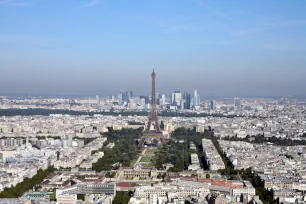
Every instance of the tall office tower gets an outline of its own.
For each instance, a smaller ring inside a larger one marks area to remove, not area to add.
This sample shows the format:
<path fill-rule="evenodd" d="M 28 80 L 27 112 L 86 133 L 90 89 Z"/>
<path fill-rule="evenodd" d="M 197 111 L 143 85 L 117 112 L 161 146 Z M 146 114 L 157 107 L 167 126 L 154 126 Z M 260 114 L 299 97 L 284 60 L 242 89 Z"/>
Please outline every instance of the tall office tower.
<path fill-rule="evenodd" d="M 119 94 L 122 94 L 122 102 L 126 101 L 126 93 L 122 91 L 121 90 Z"/>
<path fill-rule="evenodd" d="M 122 104 L 124 100 L 124 92 L 121 90 L 118 95 L 118 100 L 119 104 Z"/>
<path fill-rule="evenodd" d="M 145 99 L 145 104 L 149 104 L 150 103 L 150 99 L 149 96 L 140 96 L 140 99 Z"/>
<path fill-rule="evenodd" d="M 180 104 L 182 97 L 182 95 L 180 91 L 176 91 L 172 93 L 171 101 L 173 105 L 179 106 L 182 104 Z"/>
<path fill-rule="evenodd" d="M 126 95 L 126 101 L 128 101 L 132 96 L 133 98 L 133 94 L 132 91 L 126 91 L 125 97 Z"/>
<path fill-rule="evenodd" d="M 124 101 L 128 101 L 129 99 L 129 95 L 127 90 L 124 95 Z"/>
<path fill-rule="evenodd" d="M 145 104 L 145 99 L 144 98 L 140 98 L 139 100 L 139 104 L 142 106 L 146 105 Z"/>
<path fill-rule="evenodd" d="M 240 99 L 238 98 L 234 98 L 234 107 L 240 107 L 241 105 Z"/>
<path fill-rule="evenodd" d="M 99 95 L 96 95 L 96 100 L 98 105 L 100 102 Z"/>
<path fill-rule="evenodd" d="M 161 95 L 157 93 L 156 94 L 156 104 L 158 105 L 162 104 L 160 103 L 161 101 Z"/>
<path fill-rule="evenodd" d="M 210 103 L 210 109 L 213 110 L 215 109 L 214 104 L 214 102 L 213 99 Z"/>
<path fill-rule="evenodd" d="M 190 109 L 191 107 L 191 97 L 190 93 L 186 92 L 184 92 L 183 99 L 185 100 L 184 109 Z"/>
<path fill-rule="evenodd" d="M 123 93 L 123 101 L 128 102 L 129 98 L 130 98 L 130 94 L 129 91 L 125 91 L 127 92 Z"/>
<path fill-rule="evenodd" d="M 180 102 L 180 109 L 183 110 L 185 109 L 185 106 L 186 100 L 182 98 Z"/>
<path fill-rule="evenodd" d="M 197 94 L 197 90 L 195 90 L 194 93 L 193 102 L 193 106 L 196 107 L 196 106 L 200 106 L 200 97 L 198 93 Z"/>
<path fill-rule="evenodd" d="M 162 94 L 159 100 L 157 101 L 159 101 L 159 105 L 164 105 L 166 102 L 166 96 L 163 94 Z"/>
<path fill-rule="evenodd" d="M 174 91 L 171 95 L 171 104 L 173 105 L 175 101 L 175 93 Z"/>
<path fill-rule="evenodd" d="M 145 102 L 146 104 L 150 104 L 150 97 L 149 96 L 145 96 Z"/>
<path fill-rule="evenodd" d="M 158 93 L 156 93 L 156 101 L 159 106 L 161 104 L 159 103 L 163 100 L 161 100 L 162 98 L 162 94 Z"/>

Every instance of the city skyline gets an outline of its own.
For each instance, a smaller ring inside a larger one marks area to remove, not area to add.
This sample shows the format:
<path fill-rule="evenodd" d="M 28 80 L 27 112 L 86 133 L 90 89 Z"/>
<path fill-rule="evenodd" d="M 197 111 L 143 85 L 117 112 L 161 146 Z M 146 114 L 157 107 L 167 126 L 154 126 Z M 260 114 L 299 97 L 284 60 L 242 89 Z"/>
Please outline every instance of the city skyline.
<path fill-rule="evenodd" d="M 0 34 L 0 68 L 4 76 L 0 82 L 1 94 L 95 94 L 106 94 L 115 93 L 124 87 L 140 94 L 147 94 L 150 86 L 146 79 L 154 64 L 159 76 L 156 88 L 158 92 L 170 93 L 174 90 L 186 90 L 190 92 L 197 88 L 200 95 L 245 96 L 277 96 L 306 94 L 303 89 L 306 85 L 305 77 L 306 17 L 304 13 L 305 1 L 258 1 L 244 2 L 210 1 L 192 0 L 143 2 L 139 1 L 126 2 L 122 1 L 59 1 L 45 2 L 38 0 L 1 0 L 0 5 L 0 22 L 2 26 Z"/>
<path fill-rule="evenodd" d="M 116 204 L 247 204 L 306 203 L 306 93 L 304 89 L 306 85 L 306 1 L 274 0 L 104 0 L 0 0 L 0 69 L 1 73 L 0 90 L 0 203 L 21 204 L 87 204 L 91 203 Z"/>

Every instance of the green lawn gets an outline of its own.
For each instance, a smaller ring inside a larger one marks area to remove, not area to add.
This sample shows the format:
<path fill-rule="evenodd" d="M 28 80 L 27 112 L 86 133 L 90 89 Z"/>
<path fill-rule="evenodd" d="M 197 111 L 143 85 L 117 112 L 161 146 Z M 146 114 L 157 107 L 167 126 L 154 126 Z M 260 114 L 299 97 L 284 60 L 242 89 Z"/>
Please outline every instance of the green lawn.
<path fill-rule="evenodd" d="M 153 154 L 158 150 L 154 149 L 147 149 L 145 153 L 146 154 Z"/>
<path fill-rule="evenodd" d="M 151 157 L 142 157 L 140 161 L 141 162 L 151 162 Z"/>
<path fill-rule="evenodd" d="M 130 165 L 130 167 L 133 167 L 134 166 L 136 161 L 137 161 L 137 157 L 136 159 L 131 160 Z"/>
<path fill-rule="evenodd" d="M 153 164 L 151 163 L 141 163 L 141 166 L 145 168 L 152 167 L 153 167 Z"/>

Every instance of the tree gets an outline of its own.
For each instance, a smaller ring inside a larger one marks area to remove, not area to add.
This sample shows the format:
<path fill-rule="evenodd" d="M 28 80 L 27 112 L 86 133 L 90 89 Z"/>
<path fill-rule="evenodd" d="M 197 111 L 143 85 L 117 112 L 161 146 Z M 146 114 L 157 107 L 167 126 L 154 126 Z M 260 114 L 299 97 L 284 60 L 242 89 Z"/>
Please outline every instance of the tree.
<path fill-rule="evenodd" d="M 110 172 L 112 173 L 108 172 L 105 174 L 106 179 L 107 178 L 114 178 L 116 174 L 115 172 Z"/>
<path fill-rule="evenodd" d="M 80 200 L 84 201 L 85 199 L 85 194 L 77 194 L 77 199 Z"/>
<path fill-rule="evenodd" d="M 129 192 L 118 191 L 117 190 L 116 195 L 112 203 L 115 204 L 128 204 L 128 201 L 129 203 L 131 193 Z"/>
<path fill-rule="evenodd" d="M 43 169 L 38 170 L 37 174 L 35 175 L 31 178 L 25 178 L 23 182 L 19 183 L 14 187 L 10 188 L 5 188 L 0 194 L 0 198 L 17 198 L 21 196 L 27 191 L 31 189 L 35 186 L 41 183 L 48 175 L 48 174 L 53 172 L 54 168 L 53 167 L 51 168 L 50 166 L 50 168 L 46 170 L 41 170 Z"/>
<path fill-rule="evenodd" d="M 133 121 L 128 121 L 128 125 L 145 125 L 145 123 Z"/>
<path fill-rule="evenodd" d="M 113 132 L 114 131 L 113 127 L 107 127 L 108 131 L 109 132 Z"/>
<path fill-rule="evenodd" d="M 155 168 L 159 170 L 162 170 L 163 168 L 163 164 L 161 160 L 157 160 L 155 164 Z"/>
<path fill-rule="evenodd" d="M 104 157 L 100 158 L 97 162 L 93 164 L 93 170 L 99 172 L 107 170 L 107 171 L 118 168 L 118 165 L 114 166 L 112 165 L 116 163 L 121 164 L 124 166 L 129 166 L 132 160 L 136 159 L 139 154 L 141 150 L 136 146 L 135 140 L 139 138 L 142 133 L 143 128 L 133 129 L 111 130 L 111 132 L 104 133 L 104 135 L 107 139 L 108 143 L 115 143 L 114 149 L 109 149 L 104 146 L 98 151 L 104 151 Z"/>

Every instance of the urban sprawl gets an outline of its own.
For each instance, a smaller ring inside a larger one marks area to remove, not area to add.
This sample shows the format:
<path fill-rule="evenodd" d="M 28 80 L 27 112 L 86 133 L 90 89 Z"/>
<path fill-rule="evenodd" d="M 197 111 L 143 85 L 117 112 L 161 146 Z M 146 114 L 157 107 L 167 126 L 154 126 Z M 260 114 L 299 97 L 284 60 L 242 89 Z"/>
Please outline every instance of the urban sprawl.
<path fill-rule="evenodd" d="M 202 100 L 196 90 L 192 93 L 176 91 L 170 95 L 156 94 L 156 102 L 158 111 L 161 133 L 168 143 L 146 143 L 141 147 L 138 143 L 146 127 L 152 102 L 150 96 L 134 96 L 131 91 L 120 91 L 117 95 L 109 97 L 74 98 L 20 97 L 0 97 L 0 203 L 54 203 L 64 204 L 87 203 L 128 203 L 132 204 L 195 203 L 306 203 L 306 101 L 287 98 L 272 99 L 258 98 L 228 98 L 220 100 Z"/>

